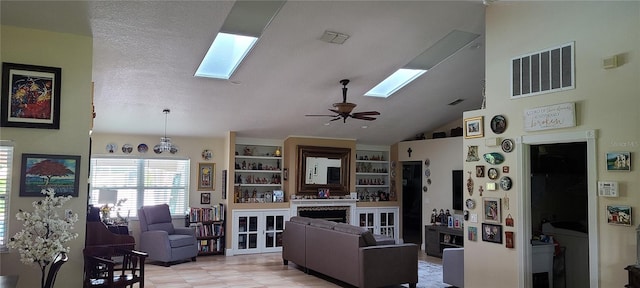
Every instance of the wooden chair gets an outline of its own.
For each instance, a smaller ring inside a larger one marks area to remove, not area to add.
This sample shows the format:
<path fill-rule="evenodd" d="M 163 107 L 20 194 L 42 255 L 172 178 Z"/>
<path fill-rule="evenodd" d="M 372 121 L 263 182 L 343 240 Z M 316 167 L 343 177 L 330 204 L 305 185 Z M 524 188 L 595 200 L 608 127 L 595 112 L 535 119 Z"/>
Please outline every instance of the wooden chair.
<path fill-rule="evenodd" d="M 56 256 L 48 272 L 47 278 L 45 284 L 43 288 L 53 288 L 57 274 L 63 264 L 67 262 L 69 258 L 67 254 L 63 252 Z"/>
<path fill-rule="evenodd" d="M 85 263 L 84 287 L 133 287 L 133 284 L 138 283 L 140 288 L 144 288 L 144 264 L 148 253 L 127 249 L 108 247 L 88 247 L 83 250 Z"/>

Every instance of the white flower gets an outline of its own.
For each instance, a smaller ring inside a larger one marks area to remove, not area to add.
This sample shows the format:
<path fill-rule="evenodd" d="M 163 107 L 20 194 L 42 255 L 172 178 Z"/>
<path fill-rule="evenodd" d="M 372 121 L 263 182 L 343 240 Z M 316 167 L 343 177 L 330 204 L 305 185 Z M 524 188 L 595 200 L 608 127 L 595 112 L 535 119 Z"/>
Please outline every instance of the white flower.
<path fill-rule="evenodd" d="M 64 213 L 62 218 L 58 213 L 64 203 L 69 200 L 72 196 L 60 197 L 56 197 L 54 190 L 49 187 L 40 191 L 47 196 L 41 200 L 33 201 L 34 212 L 28 212 L 20 210 L 15 217 L 20 221 L 24 221 L 23 229 L 14 235 L 8 245 L 11 249 L 17 249 L 21 256 L 21 262 L 30 265 L 36 265 L 42 269 L 52 262 L 56 256 L 61 252 L 69 252 L 70 248 L 65 243 L 79 236 L 73 232 L 74 226 L 78 219 L 78 215 L 69 210 Z"/>

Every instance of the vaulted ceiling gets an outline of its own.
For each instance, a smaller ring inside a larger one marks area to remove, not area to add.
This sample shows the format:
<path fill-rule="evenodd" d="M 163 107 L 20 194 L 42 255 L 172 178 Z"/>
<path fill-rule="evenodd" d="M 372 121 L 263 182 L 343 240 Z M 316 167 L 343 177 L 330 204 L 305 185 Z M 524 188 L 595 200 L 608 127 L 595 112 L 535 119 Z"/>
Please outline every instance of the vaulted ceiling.
<path fill-rule="evenodd" d="M 93 36 L 93 71 L 95 112 L 94 133 L 162 135 L 165 130 L 163 109 L 169 108 L 167 131 L 168 136 L 223 137 L 227 131 L 237 131 L 240 137 L 283 139 L 290 135 L 355 139 L 362 144 L 389 145 L 438 128 L 462 117 L 462 111 L 480 108 L 484 73 L 484 23 L 485 7 L 481 1 L 287 1 L 262 34 L 258 43 L 228 81 L 194 77 L 195 71 L 233 6 L 235 1 L 4 1 L 0 3 L 2 25 L 7 25 Z M 440 40 L 455 29 L 481 35 L 460 50 L 387 99 L 364 97 L 364 93 Z M 375 110 L 382 114 L 374 121 L 351 119 L 329 122 L 330 117 L 305 117 L 305 114 L 328 114 L 333 103 L 342 101 L 340 79 L 350 79 L 348 101 L 358 104 L 353 112 Z M 343 45 L 322 42 L 320 38 L 325 30 L 340 32 L 350 36 Z M 447 105 L 457 99 L 465 100 L 454 106 Z"/>

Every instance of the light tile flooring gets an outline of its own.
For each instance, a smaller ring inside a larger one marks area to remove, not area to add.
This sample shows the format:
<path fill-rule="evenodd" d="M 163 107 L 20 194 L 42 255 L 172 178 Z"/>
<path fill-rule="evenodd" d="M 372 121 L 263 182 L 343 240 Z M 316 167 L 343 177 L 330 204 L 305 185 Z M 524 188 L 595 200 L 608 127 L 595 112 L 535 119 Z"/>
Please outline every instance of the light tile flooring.
<path fill-rule="evenodd" d="M 346 284 L 323 276 L 316 273 L 306 274 L 297 266 L 291 262 L 286 266 L 282 264 L 281 253 L 262 254 L 231 256 L 199 256 L 196 262 L 187 262 L 165 267 L 151 263 L 145 264 L 145 288 L 193 288 L 216 287 L 244 287 L 267 288 L 285 287 L 289 288 L 296 287 L 351 287 Z M 449 286 L 442 283 L 442 274 L 441 259 L 428 256 L 423 251 L 419 251 L 419 282 L 417 286 L 423 288 L 440 288 Z M 406 284 L 398 287 L 409 287 Z"/>

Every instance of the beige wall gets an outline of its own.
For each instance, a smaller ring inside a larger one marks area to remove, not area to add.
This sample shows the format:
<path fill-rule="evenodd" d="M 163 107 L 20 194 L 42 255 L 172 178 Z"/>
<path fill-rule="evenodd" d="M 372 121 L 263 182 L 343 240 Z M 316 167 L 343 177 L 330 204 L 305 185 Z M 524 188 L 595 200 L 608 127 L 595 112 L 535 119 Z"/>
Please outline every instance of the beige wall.
<path fill-rule="evenodd" d="M 596 130 L 597 178 L 588 181 L 608 180 L 619 181 L 621 190 L 619 198 L 597 198 L 597 232 L 599 251 L 598 275 L 600 287 L 621 287 L 627 284 L 625 266 L 636 262 L 636 236 L 635 227 L 607 225 L 604 215 L 606 206 L 612 204 L 629 205 L 636 208 L 640 205 L 640 198 L 635 195 L 640 187 L 638 169 L 632 168 L 631 172 L 607 173 L 605 166 L 605 153 L 609 151 L 629 151 L 634 155 L 640 152 L 640 130 L 635 127 L 639 120 L 640 96 L 640 64 L 638 57 L 640 50 L 640 2 L 545 2 L 497 1 L 488 6 L 486 18 L 486 57 L 487 109 L 464 113 L 464 117 L 485 116 L 485 137 L 494 137 L 487 124 L 493 115 L 504 114 L 508 121 L 508 129 L 499 137 L 515 139 L 524 135 L 534 135 L 592 130 Z M 509 98 L 510 58 L 567 43 L 575 40 L 576 89 L 513 100 Z M 465 246 L 465 287 L 488 287 L 500 283 L 499 287 L 518 287 L 518 254 L 523 247 L 508 249 L 501 245 L 479 241 L 472 242 L 466 241 Z M 522 110 L 566 102 L 576 102 L 577 127 L 536 132 L 523 132 Z M 608 70 L 602 68 L 602 60 L 613 55 L 621 55 L 623 62 L 620 67 Z M 509 193 L 511 202 L 509 214 L 518 215 L 517 203 L 522 200 L 522 191 L 511 189 Z M 480 145 L 480 154 L 500 149 L 484 146 L 484 139 L 468 139 L 463 146 Z M 517 159 L 513 156 L 515 152 L 507 155 L 507 161 L 503 164 L 511 167 L 510 175 L 518 175 Z M 633 216 L 632 223 L 637 226 L 639 217 Z M 637 160 L 632 156 L 632 167 L 637 167 Z M 520 179 L 512 177 L 516 188 Z M 498 197 L 504 197 L 506 192 L 497 192 Z M 471 170 L 473 165 L 467 164 L 465 170 Z M 487 259 L 491 259 L 491 264 L 487 265 Z"/>
<path fill-rule="evenodd" d="M 19 196 L 21 157 L 23 153 L 57 154 L 64 155 L 81 155 L 79 196 L 66 203 L 65 207 L 71 209 L 80 216 L 75 228 L 80 237 L 68 243 L 71 248 L 69 255 L 70 261 L 61 268 L 57 282 L 58 287 L 81 287 L 83 264 L 82 250 L 85 236 L 84 230 L 87 195 L 87 174 L 89 154 L 89 132 L 91 121 L 91 81 L 92 59 L 92 39 L 87 37 L 6 26 L 1 26 L 1 61 L 8 62 L 62 68 L 61 105 L 60 130 L 18 128 L 0 128 L 0 140 L 13 140 L 15 146 L 10 204 L 8 233 L 9 237 L 21 230 L 23 224 L 14 218 L 19 209 L 33 211 L 32 202 L 39 198 Z M 38 268 L 22 264 L 16 251 L 11 250 L 10 253 L 0 254 L 0 274 L 20 274 L 19 287 L 39 287 L 40 273 Z"/>
<path fill-rule="evenodd" d="M 399 166 L 402 167 L 402 162 L 409 161 L 417 161 L 421 162 L 422 171 L 421 173 L 423 186 L 427 186 L 427 192 L 422 192 L 422 221 L 423 225 L 430 225 L 430 217 L 432 209 L 450 209 L 450 213 L 461 214 L 463 211 L 454 211 L 452 207 L 452 170 L 462 170 L 462 166 L 463 160 L 461 152 L 462 148 L 462 137 L 448 137 L 448 138 L 408 141 L 398 143 L 398 156 Z M 431 177 L 426 177 L 424 172 L 426 167 L 423 162 L 427 159 L 431 160 L 429 167 L 431 173 Z M 406 152 L 410 147 L 412 151 L 410 158 Z M 427 179 L 431 179 L 431 185 L 427 185 Z M 422 243 L 424 244 L 424 233 L 420 233 L 423 239 Z M 400 174 L 397 179 L 402 179 Z M 402 180 L 399 180 L 401 185 Z"/>

